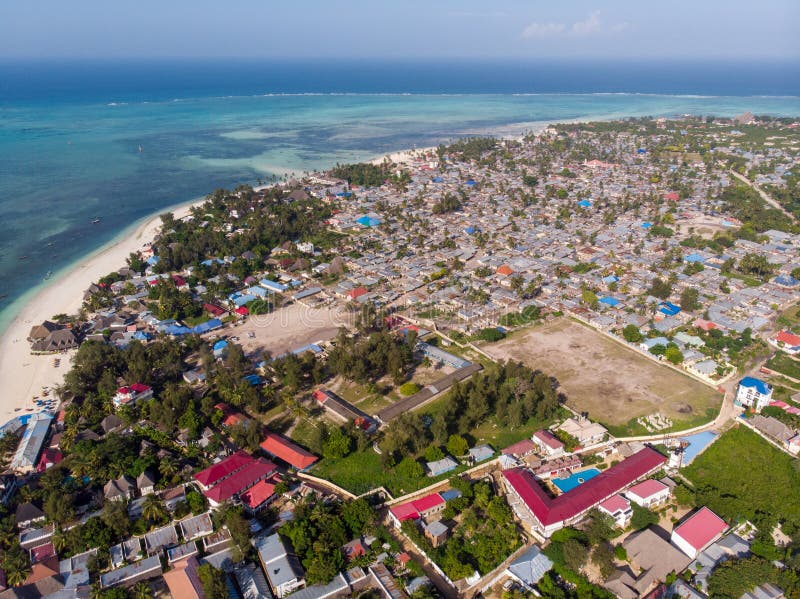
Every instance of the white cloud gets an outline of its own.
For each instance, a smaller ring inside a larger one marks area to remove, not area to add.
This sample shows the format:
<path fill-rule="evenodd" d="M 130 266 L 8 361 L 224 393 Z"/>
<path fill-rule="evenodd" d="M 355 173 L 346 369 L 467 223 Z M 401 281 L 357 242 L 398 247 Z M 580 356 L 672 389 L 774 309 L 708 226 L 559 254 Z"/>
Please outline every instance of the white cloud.
<path fill-rule="evenodd" d="M 522 31 L 522 38 L 538 39 L 563 35 L 574 37 L 581 37 L 612 33 L 616 34 L 631 30 L 635 28 L 633 24 L 627 21 L 606 25 L 600 17 L 601 11 L 595 10 L 582 20 L 576 21 L 569 25 L 562 23 L 531 23 Z"/>
<path fill-rule="evenodd" d="M 533 39 L 537 39 L 554 36 L 562 33 L 566 28 L 564 24 L 558 23 L 531 23 L 523 30 L 522 35 L 524 38 Z"/>
<path fill-rule="evenodd" d="M 599 32 L 602 26 L 602 22 L 600 18 L 600 11 L 594 11 L 584 20 L 573 23 L 570 29 L 571 33 L 578 36 L 583 36 L 593 34 Z"/>

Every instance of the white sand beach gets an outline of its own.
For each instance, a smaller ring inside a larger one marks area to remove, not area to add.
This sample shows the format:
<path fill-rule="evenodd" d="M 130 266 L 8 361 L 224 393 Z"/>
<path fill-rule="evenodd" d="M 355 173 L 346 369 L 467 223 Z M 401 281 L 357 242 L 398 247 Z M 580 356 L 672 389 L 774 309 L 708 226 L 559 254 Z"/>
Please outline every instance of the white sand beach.
<path fill-rule="evenodd" d="M 153 240 L 160 226 L 160 216 L 150 216 L 132 231 L 106 247 L 91 255 L 45 288 L 26 303 L 0 339 L 0 387 L 4 390 L 0 402 L 0 425 L 34 406 L 32 398 L 41 395 L 43 387 L 51 387 L 62 384 L 64 374 L 69 370 L 71 355 L 55 356 L 61 358 L 60 367 L 53 367 L 53 356 L 35 356 L 30 354 L 27 337 L 31 327 L 59 313 L 75 313 L 80 309 L 84 291 L 101 277 L 124 266 L 127 257 Z M 187 215 L 191 207 L 203 201 L 197 201 L 162 211 L 172 211 L 177 218 Z"/>

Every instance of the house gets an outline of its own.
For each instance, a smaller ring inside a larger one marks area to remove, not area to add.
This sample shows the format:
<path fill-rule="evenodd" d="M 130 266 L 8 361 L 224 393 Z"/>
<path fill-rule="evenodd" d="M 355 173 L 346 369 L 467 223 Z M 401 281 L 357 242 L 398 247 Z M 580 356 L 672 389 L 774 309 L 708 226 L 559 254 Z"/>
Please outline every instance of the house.
<path fill-rule="evenodd" d="M 584 417 L 570 417 L 557 428 L 576 438 L 578 442 L 581 446 L 586 447 L 603 441 L 608 432 L 606 428 L 599 424 L 592 422 Z"/>
<path fill-rule="evenodd" d="M 100 584 L 101 588 L 108 588 L 116 586 L 130 586 L 141 580 L 156 577 L 162 575 L 162 567 L 160 558 L 157 554 L 142 560 L 115 570 L 100 574 Z"/>
<path fill-rule="evenodd" d="M 53 417 L 46 413 L 41 412 L 32 415 L 29 420 L 26 428 L 12 459 L 9 467 L 11 471 L 20 474 L 27 474 L 33 471 L 36 467 L 40 453 L 43 447 L 48 434 Z"/>
<path fill-rule="evenodd" d="M 136 383 L 132 385 L 119 388 L 113 399 L 114 405 L 118 407 L 124 405 L 132 405 L 137 402 L 153 397 L 153 391 L 150 386 L 139 383 Z"/>
<path fill-rule="evenodd" d="M 598 509 L 609 516 L 614 520 L 616 526 L 620 528 L 625 528 L 632 517 L 632 511 L 630 502 L 624 495 L 616 494 L 598 505 Z"/>
<path fill-rule="evenodd" d="M 235 568 L 233 573 L 239 588 L 241 591 L 243 599 L 272 599 L 273 597 L 271 590 L 262 570 L 254 564 L 247 563 L 243 565 Z"/>
<path fill-rule="evenodd" d="M 503 449 L 501 452 L 504 456 L 509 456 L 517 458 L 521 458 L 529 455 L 535 451 L 537 446 L 531 439 L 524 439 Z"/>
<path fill-rule="evenodd" d="M 150 470 L 145 470 L 136 478 L 136 485 L 142 495 L 146 495 L 154 493 L 156 480 L 155 476 Z"/>
<path fill-rule="evenodd" d="M 252 456 L 243 451 L 239 451 L 195 474 L 194 479 L 200 485 L 201 491 L 204 492 L 223 481 L 254 461 Z"/>
<path fill-rule="evenodd" d="M 770 583 L 765 583 L 752 590 L 743 594 L 741 599 L 785 599 L 784 591 L 778 587 Z"/>
<path fill-rule="evenodd" d="M 407 520 L 417 520 L 423 518 L 427 518 L 443 510 L 446 506 L 446 500 L 438 493 L 434 493 L 406 502 L 389 507 L 389 516 L 397 528 L 400 528 L 402 523 Z"/>
<path fill-rule="evenodd" d="M 666 484 L 654 479 L 648 479 L 629 488 L 625 493 L 626 497 L 641 507 L 650 508 L 661 504 L 667 501 L 670 495 L 670 489 Z"/>
<path fill-rule="evenodd" d="M 172 569 L 164 573 L 163 577 L 173 597 L 179 597 L 182 599 L 205 599 L 200 579 L 197 571 L 199 566 L 199 562 L 195 556 L 191 556 L 172 563 Z"/>
<path fill-rule="evenodd" d="M 773 389 L 771 385 L 759 379 L 750 376 L 742 378 L 738 386 L 734 404 L 738 406 L 753 408 L 756 412 L 760 412 L 762 408 L 768 406 L 772 398 Z"/>
<path fill-rule="evenodd" d="M 185 489 L 182 485 L 174 488 L 166 490 L 160 495 L 166 509 L 170 512 L 174 512 L 179 503 L 186 502 L 186 496 Z"/>
<path fill-rule="evenodd" d="M 127 475 L 123 474 L 119 479 L 108 481 L 104 486 L 104 497 L 110 501 L 127 501 L 132 498 L 136 487 L 133 479 Z"/>
<path fill-rule="evenodd" d="M 349 561 L 359 557 L 362 557 L 368 553 L 369 549 L 362 539 L 358 538 L 351 541 L 342 546 L 342 551 L 346 559 Z"/>
<path fill-rule="evenodd" d="M 483 461 L 491 459 L 494 455 L 494 450 L 489 444 L 484 444 L 469 449 L 468 454 L 468 459 L 471 464 L 476 464 Z"/>
<path fill-rule="evenodd" d="M 274 474 L 271 478 L 263 479 L 254 484 L 254 485 L 239 495 L 239 499 L 245 507 L 250 513 L 254 513 L 264 508 L 276 498 L 275 489 L 280 482 L 280 478 Z"/>
<path fill-rule="evenodd" d="M 264 440 L 259 446 L 270 455 L 279 459 L 287 463 L 300 472 L 308 468 L 316 462 L 318 458 L 309 452 L 283 437 L 275 433 L 269 432 Z"/>
<path fill-rule="evenodd" d="M 537 546 L 533 545 L 521 554 L 512 562 L 507 567 L 505 573 L 512 579 L 516 581 L 527 590 L 533 592 L 535 586 L 553 566 L 553 562 L 546 556 L 541 551 Z"/>
<path fill-rule="evenodd" d="M 44 522 L 45 518 L 43 511 L 30 502 L 20 503 L 16 510 L 15 517 L 17 527 L 21 530 L 27 529 L 40 522 Z"/>
<path fill-rule="evenodd" d="M 531 439 L 541 453 L 547 456 L 558 456 L 564 452 L 564 444 L 548 430 L 539 430 L 534 433 Z"/>
<path fill-rule="evenodd" d="M 273 476 L 277 470 L 275 464 L 263 458 L 253 458 L 249 463 L 231 475 L 203 492 L 212 507 L 217 507 L 228 500 L 235 500 L 260 481 Z"/>
<path fill-rule="evenodd" d="M 449 533 L 448 527 L 440 521 L 436 520 L 429 523 L 424 524 L 423 527 L 425 537 L 429 539 L 433 547 L 438 547 L 447 540 Z"/>
<path fill-rule="evenodd" d="M 34 340 L 31 344 L 31 352 L 35 354 L 63 352 L 78 347 L 78 340 L 73 330 L 66 328 L 61 328 L 48 333 L 44 338 Z"/>
<path fill-rule="evenodd" d="M 276 597 L 280 599 L 305 585 L 304 572 L 297 557 L 291 551 L 287 543 L 277 534 L 256 537 L 253 542 L 272 591 Z"/>
<path fill-rule="evenodd" d="M 769 339 L 770 343 L 777 347 L 778 347 L 788 354 L 795 355 L 800 351 L 800 336 L 796 335 L 784 330 L 779 332 L 773 337 Z"/>
<path fill-rule="evenodd" d="M 442 459 L 426 463 L 426 467 L 429 477 L 436 477 L 442 475 L 455 469 L 458 465 L 455 459 L 449 456 L 442 458 Z"/>
<path fill-rule="evenodd" d="M 704 506 L 672 530 L 671 542 L 692 559 L 696 558 L 701 551 L 719 538 L 728 529 L 728 525 L 708 508 Z"/>
<path fill-rule="evenodd" d="M 663 467 L 667 459 L 651 447 L 645 447 L 630 457 L 604 471 L 575 488 L 553 498 L 542 488 L 530 470 L 522 468 L 517 468 L 503 471 L 502 475 L 508 494 L 508 502 L 518 517 L 544 536 L 549 537 L 553 532 L 578 521 L 587 511 L 621 491 L 636 481 L 649 475 Z"/>

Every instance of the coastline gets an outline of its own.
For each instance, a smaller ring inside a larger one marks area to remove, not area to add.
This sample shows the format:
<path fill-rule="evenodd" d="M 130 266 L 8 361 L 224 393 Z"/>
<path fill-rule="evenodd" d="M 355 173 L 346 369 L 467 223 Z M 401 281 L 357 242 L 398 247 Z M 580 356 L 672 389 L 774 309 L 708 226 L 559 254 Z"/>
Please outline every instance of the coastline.
<path fill-rule="evenodd" d="M 193 200 L 172 206 L 145 217 L 122 232 L 112 241 L 62 271 L 47 285 L 28 298 L 19 298 L 23 305 L 0 336 L 0 379 L 4 392 L 0 405 L 0 424 L 27 412 L 27 408 L 33 407 L 32 397 L 40 395 L 43 387 L 52 388 L 63 383 L 63 376 L 69 369 L 69 360 L 74 352 L 64 355 L 58 369 L 52 366 L 53 355 L 36 356 L 30 354 L 27 336 L 32 326 L 59 313 L 75 313 L 81 308 L 83 291 L 99 278 L 122 267 L 129 254 L 140 249 L 155 238 L 160 226 L 160 215 L 166 212 L 173 212 L 177 218 L 185 216 L 192 207 L 203 202 L 205 198 Z"/>
<path fill-rule="evenodd" d="M 101 277 L 124 266 L 129 254 L 138 250 L 154 240 L 160 228 L 160 215 L 171 211 L 178 219 L 188 214 L 191 207 L 204 203 L 205 197 L 192 200 L 161 209 L 141 219 L 122 232 L 110 242 L 59 272 L 53 279 L 27 297 L 23 296 L 17 300 L 21 305 L 16 314 L 4 329 L 0 329 L 0 382 L 5 392 L 0 404 L 0 425 L 19 415 L 30 413 L 28 409 L 34 407 L 33 397 L 41 395 L 43 387 L 53 388 L 63 383 L 63 377 L 70 368 L 70 361 L 75 350 L 63 355 L 60 366 L 56 368 L 52 365 L 53 355 L 31 355 L 27 338 L 31 327 L 59 313 L 73 314 L 81 308 L 83 292 Z M 531 132 L 538 132 L 555 123 L 551 121 L 524 122 L 484 131 L 467 132 L 467 135 L 497 135 L 502 138 L 514 139 Z M 398 150 L 367 158 L 364 162 L 381 163 L 386 157 L 398 164 L 406 164 L 428 151 L 435 150 L 435 146 Z M 567 119 L 562 122 L 579 122 L 587 119 Z M 255 189 L 269 187 L 264 185 Z"/>

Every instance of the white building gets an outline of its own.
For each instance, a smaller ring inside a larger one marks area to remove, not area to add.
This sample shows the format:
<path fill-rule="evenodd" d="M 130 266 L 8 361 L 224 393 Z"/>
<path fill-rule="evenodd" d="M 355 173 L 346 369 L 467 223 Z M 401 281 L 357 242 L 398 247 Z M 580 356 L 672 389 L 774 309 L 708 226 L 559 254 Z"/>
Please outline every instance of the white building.
<path fill-rule="evenodd" d="M 760 412 L 764 407 L 768 406 L 772 398 L 773 388 L 765 382 L 753 377 L 745 377 L 740 381 L 734 403 L 738 406 L 747 407 L 752 407 L 756 412 Z"/>
<path fill-rule="evenodd" d="M 616 494 L 599 504 L 598 508 L 601 512 L 606 514 L 613 518 L 616 526 L 620 528 L 625 528 L 632 517 L 632 509 L 629 500 L 620 494 Z"/>
<path fill-rule="evenodd" d="M 641 507 L 650 508 L 661 504 L 667 501 L 670 495 L 670 488 L 666 485 L 654 479 L 648 479 L 628 489 L 625 493 L 626 497 Z"/>

